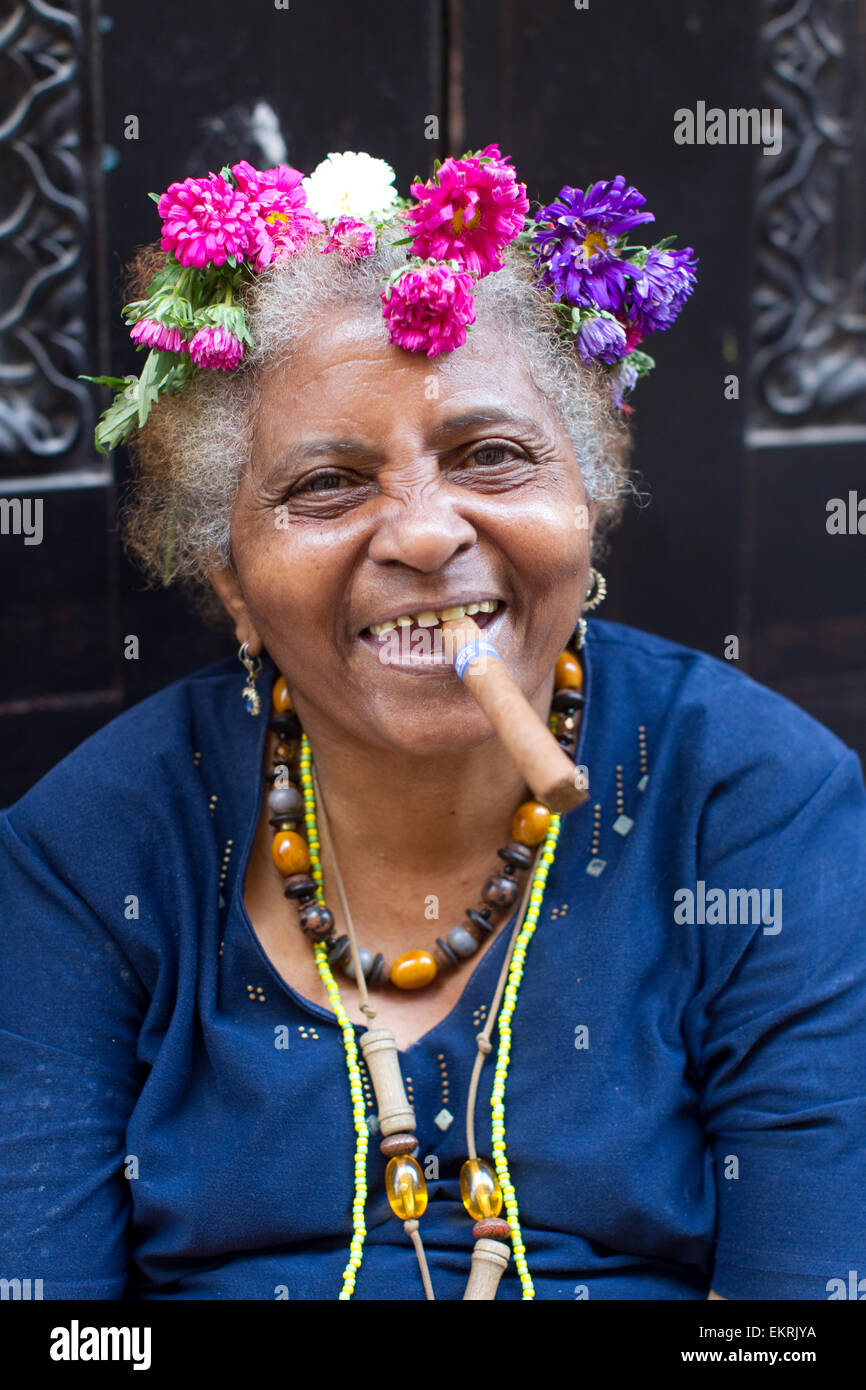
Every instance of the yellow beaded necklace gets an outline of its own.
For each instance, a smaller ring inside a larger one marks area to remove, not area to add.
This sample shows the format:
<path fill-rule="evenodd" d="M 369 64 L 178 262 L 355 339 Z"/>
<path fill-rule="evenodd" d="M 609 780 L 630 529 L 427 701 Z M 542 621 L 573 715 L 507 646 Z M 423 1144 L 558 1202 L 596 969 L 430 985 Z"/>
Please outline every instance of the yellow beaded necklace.
<path fill-rule="evenodd" d="M 512 1037 L 511 1022 L 523 973 L 526 950 L 537 925 L 546 882 L 560 832 L 561 816 L 553 813 L 524 897 L 507 963 L 508 973 L 498 1018 L 499 1044 L 491 1099 L 493 1171 L 474 1152 L 474 1105 L 478 1071 L 490 1046 L 489 1039 L 502 991 L 503 972 L 485 1032 L 478 1037 L 479 1055 L 470 1091 L 467 1118 L 467 1142 L 470 1153 L 461 1170 L 460 1185 L 465 1207 L 476 1220 L 476 1244 L 473 1256 L 473 1277 L 478 1263 L 478 1288 L 493 1290 L 466 1295 L 473 1297 L 494 1297 L 496 1284 L 507 1263 L 508 1248 L 499 1241 L 486 1238 L 489 1227 L 498 1235 L 503 1224 L 496 1220 L 504 1202 L 508 1218 L 507 1227 L 524 1299 L 535 1298 L 521 1233 L 517 1201 L 507 1162 L 504 1100 Z M 369 1137 L 354 1028 L 345 1011 L 324 942 L 318 942 L 314 951 L 316 963 L 343 1034 L 356 1138 L 352 1211 L 353 1232 L 339 1300 L 350 1299 L 361 1264 L 366 1228 L 364 1215 L 367 1192 L 366 1166 Z M 417 1223 L 427 1206 L 426 1183 L 420 1167 L 406 1150 L 391 1157 L 386 1170 L 386 1190 L 391 1206 L 414 1242 L 428 1299 L 433 1297 Z M 311 751 L 305 733 L 301 741 L 300 763 L 310 864 L 319 902 L 323 904 L 323 879 Z"/>

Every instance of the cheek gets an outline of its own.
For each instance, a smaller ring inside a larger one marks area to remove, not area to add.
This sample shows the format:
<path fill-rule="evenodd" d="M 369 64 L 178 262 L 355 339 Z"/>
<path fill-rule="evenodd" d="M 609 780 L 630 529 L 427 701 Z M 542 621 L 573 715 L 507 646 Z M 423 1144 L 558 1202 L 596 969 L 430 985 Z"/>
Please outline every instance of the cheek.
<path fill-rule="evenodd" d="M 511 556 L 515 565 L 535 581 L 546 577 L 551 584 L 578 577 L 589 564 L 590 537 L 586 508 L 582 500 L 583 492 L 576 490 L 574 499 L 570 496 L 551 496 L 550 492 L 525 499 L 522 505 L 510 508 L 507 523 L 500 517 L 494 529 L 505 552 Z"/>

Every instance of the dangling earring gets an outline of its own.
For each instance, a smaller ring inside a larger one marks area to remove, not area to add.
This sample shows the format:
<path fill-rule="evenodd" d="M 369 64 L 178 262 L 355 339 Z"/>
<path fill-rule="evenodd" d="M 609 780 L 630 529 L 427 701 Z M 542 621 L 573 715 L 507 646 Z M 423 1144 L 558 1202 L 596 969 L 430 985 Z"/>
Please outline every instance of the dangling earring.
<path fill-rule="evenodd" d="M 599 606 L 606 596 L 607 590 L 607 581 L 603 574 L 598 570 L 590 568 L 590 583 L 583 607 L 583 611 L 590 611 Z M 578 621 L 575 630 L 574 637 L 575 649 L 579 651 L 583 648 L 586 636 L 587 624 L 585 617 L 581 617 Z"/>
<path fill-rule="evenodd" d="M 246 683 L 242 692 L 242 699 L 247 712 L 252 716 L 259 716 L 261 709 L 261 699 L 254 682 L 263 669 L 263 663 L 259 657 L 253 658 L 249 657 L 249 642 L 244 642 L 240 648 L 238 655 L 248 674 Z"/>
<path fill-rule="evenodd" d="M 593 610 L 599 606 L 606 596 L 607 590 L 607 581 L 603 574 L 594 568 L 590 568 L 591 581 L 583 607 L 584 612 Z M 593 593 L 593 583 L 596 591 Z"/>

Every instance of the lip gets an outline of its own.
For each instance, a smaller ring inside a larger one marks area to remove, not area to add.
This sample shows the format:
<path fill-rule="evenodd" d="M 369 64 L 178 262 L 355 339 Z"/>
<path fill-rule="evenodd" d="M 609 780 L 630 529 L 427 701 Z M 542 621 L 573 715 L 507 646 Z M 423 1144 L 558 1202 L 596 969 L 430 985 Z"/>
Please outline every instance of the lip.
<path fill-rule="evenodd" d="M 445 608 L 464 606 L 472 602 L 493 601 L 504 605 L 505 601 L 500 594 L 474 591 L 465 591 L 461 596 L 447 597 L 437 601 L 421 599 L 397 608 L 371 619 L 369 623 L 359 631 L 358 636 L 366 633 L 371 626 L 387 621 L 395 621 L 398 617 L 426 611 L 440 611 Z M 476 617 L 481 615 L 471 615 Z"/>
<path fill-rule="evenodd" d="M 444 651 L 427 655 L 420 655 L 407 652 L 405 658 L 401 655 L 399 660 L 382 661 L 382 651 L 386 645 L 364 629 L 358 638 L 359 643 L 370 653 L 383 669 L 409 675 L 432 675 L 453 672 L 453 665 L 447 658 Z M 475 618 L 487 618 L 488 622 L 479 625 L 491 641 L 495 641 L 509 611 L 509 606 L 500 599 L 501 607 L 495 613 L 471 615 Z M 468 598 L 463 602 L 474 602 L 474 598 Z M 457 606 L 446 603 L 438 607 Z"/>

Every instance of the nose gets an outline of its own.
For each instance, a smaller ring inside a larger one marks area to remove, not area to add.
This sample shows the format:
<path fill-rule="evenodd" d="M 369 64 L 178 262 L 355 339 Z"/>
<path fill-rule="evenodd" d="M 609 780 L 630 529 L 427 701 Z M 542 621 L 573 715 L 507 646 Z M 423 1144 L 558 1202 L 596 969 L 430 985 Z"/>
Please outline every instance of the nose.
<path fill-rule="evenodd" d="M 389 498 L 368 548 L 369 557 L 378 564 L 400 564 L 421 572 L 433 572 L 442 568 L 458 553 L 471 547 L 477 539 L 477 532 L 472 524 L 458 509 L 454 498 L 447 495 L 447 489 L 438 483 L 427 482 L 421 486 L 404 489 L 400 496 Z"/>

